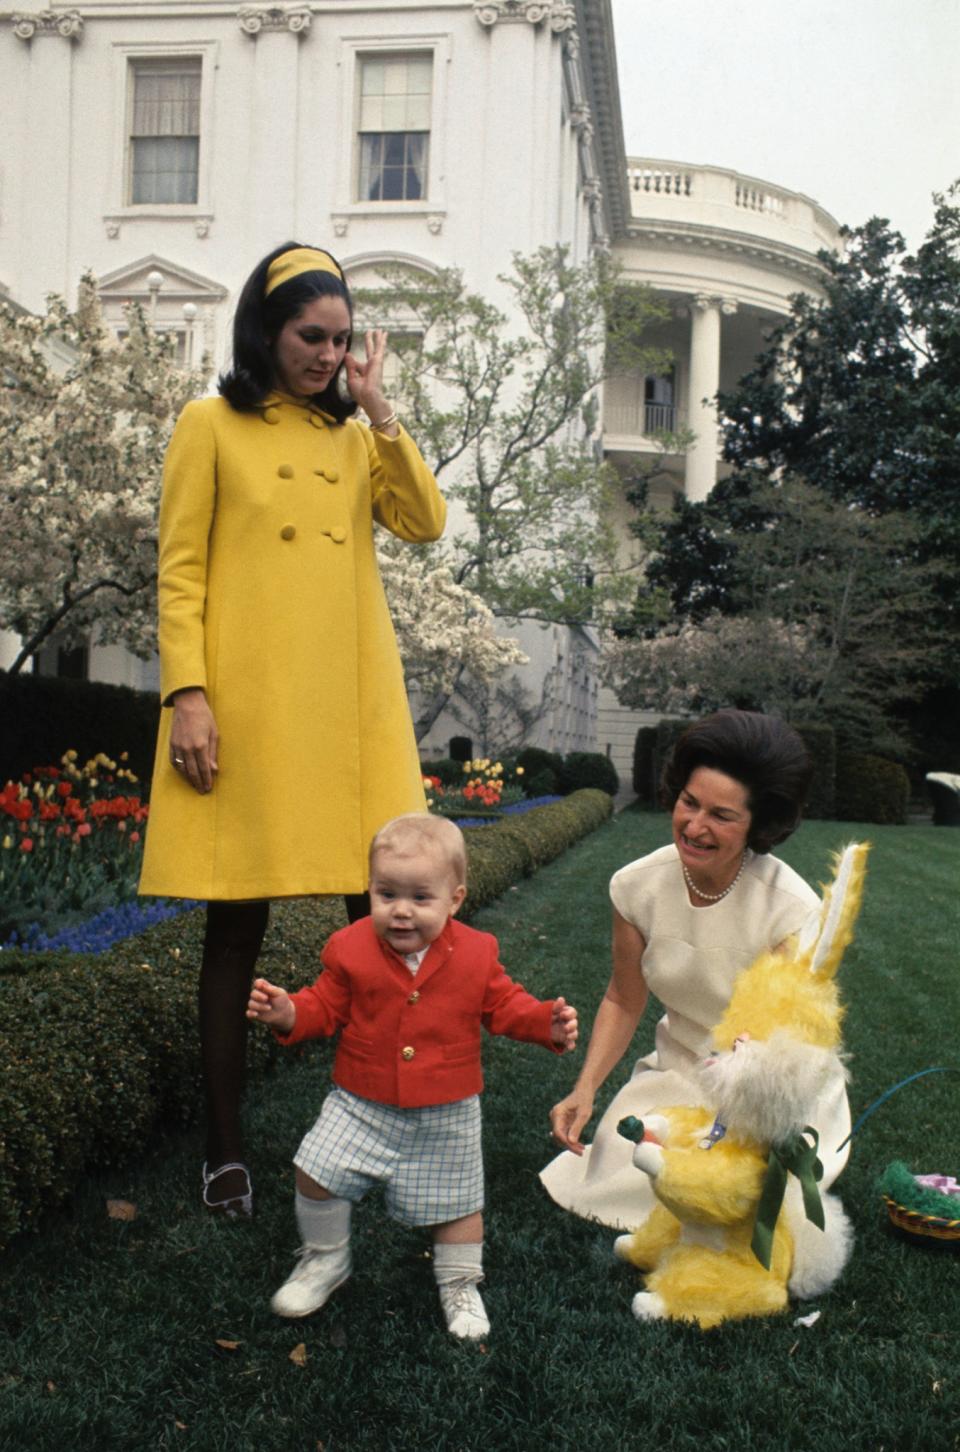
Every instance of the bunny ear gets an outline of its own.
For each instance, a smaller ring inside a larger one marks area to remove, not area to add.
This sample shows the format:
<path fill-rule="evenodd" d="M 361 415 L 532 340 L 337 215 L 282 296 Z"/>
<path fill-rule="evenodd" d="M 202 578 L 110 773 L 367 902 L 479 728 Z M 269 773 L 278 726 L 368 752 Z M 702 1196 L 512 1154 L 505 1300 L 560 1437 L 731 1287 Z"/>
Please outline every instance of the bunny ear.
<path fill-rule="evenodd" d="M 825 891 L 823 904 L 817 921 L 807 923 L 802 931 L 798 954 L 812 950 L 809 969 L 817 978 L 830 979 L 836 974 L 843 954 L 852 939 L 854 925 L 860 908 L 869 843 L 852 843 L 837 858 L 834 882 Z M 812 931 L 817 925 L 820 929 L 819 935 Z"/>

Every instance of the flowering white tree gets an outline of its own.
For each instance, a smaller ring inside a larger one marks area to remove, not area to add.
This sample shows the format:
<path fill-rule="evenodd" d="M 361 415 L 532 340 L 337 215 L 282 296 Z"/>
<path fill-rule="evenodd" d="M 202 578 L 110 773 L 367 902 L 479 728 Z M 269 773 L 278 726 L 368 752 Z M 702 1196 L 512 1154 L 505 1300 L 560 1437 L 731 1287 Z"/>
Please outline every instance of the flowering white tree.
<path fill-rule="evenodd" d="M 105 326 L 91 275 L 81 280 L 76 311 L 71 312 L 62 298 L 50 297 L 46 317 L 37 317 L 0 302 L 0 353 L 4 359 L 0 401 L 0 626 L 18 633 L 24 644 L 8 671 L 17 673 L 50 636 L 72 645 L 90 636 L 103 643 L 119 643 L 143 658 L 155 647 L 156 522 L 163 455 L 175 418 L 186 401 L 202 390 L 203 376 L 176 366 L 170 340 L 153 331 L 138 308 L 129 310 L 127 336 L 118 341 Z M 71 359 L 65 372 L 56 355 Z"/>
<path fill-rule="evenodd" d="M 655 636 L 612 641 L 604 651 L 602 679 L 614 688 L 622 705 L 635 709 L 659 710 L 667 714 L 698 714 L 733 705 L 804 719 L 811 712 L 827 663 L 827 651 L 803 625 L 786 623 L 771 616 L 727 616 L 712 613 L 697 624 L 689 622 L 671 626 Z"/>
<path fill-rule="evenodd" d="M 448 566 L 431 564 L 425 554 L 385 538 L 378 541 L 379 562 L 408 686 L 416 699 L 415 726 L 418 739 L 427 732 L 463 675 L 486 684 L 509 668 L 528 661 L 515 640 L 496 635 L 494 614 L 477 593 L 455 582 Z"/>

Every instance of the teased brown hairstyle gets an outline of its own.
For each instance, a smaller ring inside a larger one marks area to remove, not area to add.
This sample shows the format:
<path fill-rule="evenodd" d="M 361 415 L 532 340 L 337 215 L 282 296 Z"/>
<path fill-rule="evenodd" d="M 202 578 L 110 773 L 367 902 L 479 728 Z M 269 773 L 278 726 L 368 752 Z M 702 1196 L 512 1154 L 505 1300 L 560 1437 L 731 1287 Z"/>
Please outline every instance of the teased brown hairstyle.
<path fill-rule="evenodd" d="M 719 770 L 739 782 L 747 792 L 751 822 L 746 844 L 757 853 L 765 853 L 788 837 L 799 824 L 814 769 L 799 733 L 781 719 L 756 712 L 727 709 L 718 711 L 689 727 L 679 738 L 665 766 L 661 780 L 661 800 L 671 809 L 693 772 L 701 765 Z"/>

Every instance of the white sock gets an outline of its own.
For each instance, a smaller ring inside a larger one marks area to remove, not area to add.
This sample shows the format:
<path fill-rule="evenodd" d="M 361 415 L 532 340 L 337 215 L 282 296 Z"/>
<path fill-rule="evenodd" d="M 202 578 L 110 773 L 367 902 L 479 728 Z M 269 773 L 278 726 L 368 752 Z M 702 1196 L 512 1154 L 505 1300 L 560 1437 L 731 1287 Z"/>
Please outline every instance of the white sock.
<path fill-rule="evenodd" d="M 482 1260 L 483 1250 L 483 1241 L 463 1243 L 433 1243 L 433 1260 L 435 1280 L 438 1286 L 467 1283 L 477 1285 L 483 1278 Z"/>
<path fill-rule="evenodd" d="M 352 1203 L 348 1199 L 333 1197 L 322 1200 L 307 1197 L 298 1190 L 295 1196 L 295 1209 L 297 1222 L 303 1244 L 312 1248 L 322 1250 L 337 1250 L 349 1243 Z"/>

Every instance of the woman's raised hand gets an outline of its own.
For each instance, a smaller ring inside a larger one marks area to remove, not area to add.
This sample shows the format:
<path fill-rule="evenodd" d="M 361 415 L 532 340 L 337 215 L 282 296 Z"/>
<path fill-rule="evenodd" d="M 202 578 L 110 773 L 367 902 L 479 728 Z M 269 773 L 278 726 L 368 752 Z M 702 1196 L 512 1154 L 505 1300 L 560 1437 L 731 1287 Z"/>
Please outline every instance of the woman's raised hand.
<path fill-rule="evenodd" d="M 550 1119 L 553 1136 L 564 1148 L 578 1155 L 583 1155 L 584 1147 L 579 1137 L 592 1115 L 594 1103 L 593 1096 L 575 1088 L 572 1092 L 554 1106 L 550 1112 Z"/>
<path fill-rule="evenodd" d="M 348 387 L 352 397 L 375 425 L 387 418 L 393 411 L 392 405 L 385 399 L 382 390 L 382 377 L 388 334 L 384 329 L 373 329 L 366 332 L 364 337 L 366 361 L 361 363 L 349 352 L 345 355 L 344 364 Z"/>
<path fill-rule="evenodd" d="M 212 788 L 218 768 L 218 733 L 215 721 L 204 691 L 198 687 L 177 692 L 173 702 L 173 714 L 169 750 L 171 764 L 190 784 L 194 789 L 202 794 L 208 793 Z"/>

